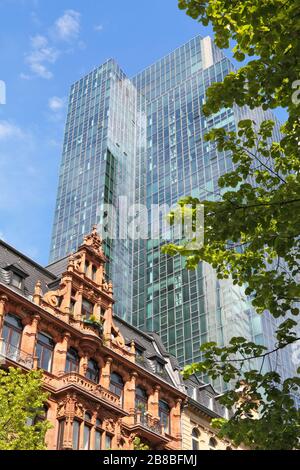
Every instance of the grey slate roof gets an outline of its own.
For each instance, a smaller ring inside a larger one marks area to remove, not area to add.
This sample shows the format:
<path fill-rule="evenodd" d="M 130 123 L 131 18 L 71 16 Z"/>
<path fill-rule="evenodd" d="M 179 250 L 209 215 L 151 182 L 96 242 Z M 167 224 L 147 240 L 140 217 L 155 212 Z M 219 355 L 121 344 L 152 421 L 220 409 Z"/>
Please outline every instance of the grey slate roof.
<path fill-rule="evenodd" d="M 155 358 L 161 359 L 164 364 L 170 357 L 166 350 L 161 343 L 158 346 L 157 338 L 161 339 L 157 334 L 150 332 L 144 332 L 134 327 L 120 318 L 115 316 L 114 321 L 117 327 L 119 328 L 123 335 L 126 343 L 129 344 L 133 340 L 135 341 L 137 346 L 143 348 L 143 359 L 137 359 L 137 363 L 147 371 L 155 374 L 168 383 L 175 385 L 165 368 L 162 374 L 157 374 L 156 369 Z M 173 358 L 175 362 L 177 360 Z"/>
<path fill-rule="evenodd" d="M 26 256 L 22 254 L 2 240 L 0 240 L 0 282 L 9 286 L 11 279 L 11 273 L 5 269 L 11 265 L 14 265 L 29 275 L 25 278 L 24 283 L 25 288 L 23 294 L 24 295 L 29 296 L 33 294 L 36 282 L 41 280 L 43 292 L 46 292 L 48 283 L 52 282 L 56 279 L 55 275 L 38 264 Z M 10 287 L 18 292 L 21 292 L 16 288 L 10 285 Z"/>
<path fill-rule="evenodd" d="M 218 399 L 219 395 L 212 385 L 202 382 L 195 374 L 185 381 L 186 390 L 189 397 L 189 402 L 195 407 L 209 415 L 213 418 L 218 417 L 226 417 L 226 410 L 224 406 L 220 404 Z"/>
<path fill-rule="evenodd" d="M 50 271 L 52 273 L 57 277 L 59 277 L 66 271 L 68 263 L 69 256 L 67 256 L 63 258 L 47 266 L 46 265 L 46 269 Z"/>

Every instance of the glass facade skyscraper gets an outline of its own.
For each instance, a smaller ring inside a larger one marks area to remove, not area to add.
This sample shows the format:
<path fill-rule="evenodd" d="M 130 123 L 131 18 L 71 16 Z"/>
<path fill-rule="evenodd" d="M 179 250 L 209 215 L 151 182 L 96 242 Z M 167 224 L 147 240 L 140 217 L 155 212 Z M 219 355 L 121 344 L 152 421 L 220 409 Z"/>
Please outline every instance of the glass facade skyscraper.
<path fill-rule="evenodd" d="M 213 43 L 210 38 L 196 37 L 129 80 L 115 62 L 110 60 L 72 86 L 66 128 L 51 249 L 51 263 L 76 248 L 82 236 L 96 222 L 105 227 L 107 216 L 104 203 L 112 203 L 118 208 L 118 197 L 126 195 L 129 201 L 146 205 L 149 223 L 147 240 L 107 240 L 106 252 L 110 260 L 110 275 L 115 285 L 116 312 L 140 328 L 157 331 L 170 352 L 183 364 L 200 359 L 199 346 L 206 341 L 215 341 L 225 345 L 232 336 L 243 336 L 272 347 L 272 334 L 275 324 L 273 319 L 256 315 L 243 289 L 232 285 L 230 281 L 218 281 L 212 268 L 201 263 L 196 271 L 187 271 L 184 267 L 185 260 L 178 256 L 173 258 L 161 253 L 162 240 L 151 239 L 151 207 L 158 204 L 172 206 L 183 196 L 190 195 L 204 199 L 216 199 L 220 197 L 218 178 L 234 168 L 229 154 L 218 152 L 213 144 L 204 141 L 203 136 L 210 128 L 221 127 L 235 131 L 238 120 L 245 117 L 253 117 L 257 123 L 271 116 L 260 110 L 251 111 L 245 108 L 224 109 L 207 119 L 202 112 L 207 88 L 216 81 L 222 81 L 233 68 L 232 64 Z M 290 358 L 281 356 L 276 358 L 287 371 L 291 368 Z"/>

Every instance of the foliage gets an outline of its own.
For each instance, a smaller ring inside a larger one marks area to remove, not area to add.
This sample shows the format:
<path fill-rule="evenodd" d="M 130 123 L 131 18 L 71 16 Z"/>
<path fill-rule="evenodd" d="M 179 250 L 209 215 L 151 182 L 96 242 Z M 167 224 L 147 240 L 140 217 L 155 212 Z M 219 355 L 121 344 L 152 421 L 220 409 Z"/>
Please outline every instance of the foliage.
<path fill-rule="evenodd" d="M 44 410 L 43 407 L 48 395 L 42 391 L 41 386 L 42 373 L 39 371 L 31 371 L 27 373 L 23 373 L 20 369 L 10 368 L 8 372 L 0 369 L 0 450 L 42 450 L 46 449 L 45 442 L 45 435 L 47 430 L 51 427 L 49 423 L 42 419 Z"/>
<path fill-rule="evenodd" d="M 197 372 L 207 373 L 213 379 L 221 376 L 225 382 L 230 382 L 232 390 L 224 394 L 221 400 L 227 406 L 236 406 L 236 412 L 229 421 L 218 421 L 220 432 L 238 443 L 242 441 L 251 447 L 259 449 L 285 449 L 299 447 L 300 430 L 298 414 L 290 394 L 299 392 L 300 385 L 298 376 L 283 380 L 276 371 L 263 373 L 265 358 L 299 340 L 296 331 L 297 323 L 290 318 L 299 316 L 300 287 L 299 283 L 300 267 L 300 167 L 299 150 L 300 134 L 299 103 L 295 94 L 295 85 L 300 76 L 300 3 L 295 0 L 221 0 L 215 1 L 179 0 L 179 7 L 204 24 L 212 23 L 217 47 L 228 48 L 232 39 L 236 44 L 233 49 L 235 60 L 242 61 L 247 60 L 237 72 L 231 72 L 222 83 L 215 83 L 209 88 L 203 110 L 204 115 L 211 115 L 226 107 L 247 106 L 252 109 L 261 106 L 266 110 L 281 107 L 287 108 L 288 116 L 279 141 L 275 139 L 274 123 L 269 112 L 265 121 L 258 123 L 249 118 L 239 122 L 237 132 L 228 132 L 223 128 L 210 130 L 204 139 L 213 142 L 219 152 L 231 156 L 235 169 L 219 178 L 220 191 L 215 201 L 202 201 L 188 197 L 179 202 L 184 213 L 184 204 L 191 204 L 194 208 L 200 201 L 205 207 L 205 243 L 202 248 L 192 251 L 183 243 L 179 245 L 172 244 L 164 248 L 165 253 L 186 255 L 188 268 L 195 268 L 200 261 L 206 261 L 214 267 L 220 279 L 232 278 L 234 284 L 246 287 L 245 291 L 259 315 L 267 311 L 276 318 L 287 318 L 278 327 L 274 341 L 274 351 L 269 351 L 242 338 L 233 338 L 227 347 L 218 347 L 214 342 L 202 346 L 203 362 L 186 367 L 185 375 Z M 247 391 L 247 400 L 241 399 L 241 388 Z M 258 359 L 262 366 L 257 369 Z"/>
<path fill-rule="evenodd" d="M 133 442 L 134 444 L 134 450 L 140 450 L 145 451 L 150 450 L 150 448 L 147 444 L 143 443 L 141 439 L 138 437 L 136 437 Z"/>

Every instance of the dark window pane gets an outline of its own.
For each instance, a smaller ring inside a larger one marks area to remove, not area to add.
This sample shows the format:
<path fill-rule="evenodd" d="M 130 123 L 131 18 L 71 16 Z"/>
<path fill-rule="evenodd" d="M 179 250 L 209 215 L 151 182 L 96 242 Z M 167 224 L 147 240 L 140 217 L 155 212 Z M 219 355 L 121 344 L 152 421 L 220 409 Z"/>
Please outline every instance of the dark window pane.
<path fill-rule="evenodd" d="M 70 348 L 67 353 L 66 363 L 66 367 L 65 372 L 68 373 L 73 372 L 77 372 L 78 374 L 79 368 L 79 358 L 78 354 L 76 350 L 72 348 Z"/>
<path fill-rule="evenodd" d="M 84 428 L 84 450 L 89 450 L 90 446 L 90 436 L 91 430 L 89 426 L 85 425 Z"/>
<path fill-rule="evenodd" d="M 62 449 L 63 447 L 64 434 L 65 424 L 65 420 L 61 420 L 59 423 L 58 440 L 58 449 Z"/>
<path fill-rule="evenodd" d="M 73 441 L 72 439 L 73 446 L 73 450 L 78 450 L 79 448 L 79 442 L 80 428 L 80 424 L 78 421 L 74 420 L 73 425 Z"/>

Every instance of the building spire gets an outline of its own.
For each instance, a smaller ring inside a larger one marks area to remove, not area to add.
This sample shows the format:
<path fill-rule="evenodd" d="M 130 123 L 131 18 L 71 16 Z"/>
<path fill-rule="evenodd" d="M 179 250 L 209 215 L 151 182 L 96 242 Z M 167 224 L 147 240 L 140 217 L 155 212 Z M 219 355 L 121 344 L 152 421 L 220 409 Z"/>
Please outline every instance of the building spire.
<path fill-rule="evenodd" d="M 103 239 L 99 236 L 98 231 L 98 226 L 94 225 L 90 234 L 86 235 L 84 238 L 83 245 L 81 246 L 87 246 L 91 248 L 98 255 L 104 256 L 102 255 L 104 255 L 102 247 L 103 243 Z"/>

